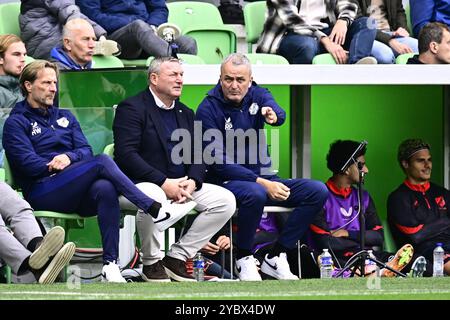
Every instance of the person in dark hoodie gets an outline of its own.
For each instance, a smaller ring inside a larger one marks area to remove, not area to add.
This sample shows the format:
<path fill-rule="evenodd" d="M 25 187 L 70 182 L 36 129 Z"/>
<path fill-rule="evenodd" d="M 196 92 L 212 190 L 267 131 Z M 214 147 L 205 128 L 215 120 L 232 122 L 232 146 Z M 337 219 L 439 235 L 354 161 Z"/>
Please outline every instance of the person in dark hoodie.
<path fill-rule="evenodd" d="M 103 245 L 103 257 L 104 265 L 102 271 L 103 279 L 109 282 L 125 282 L 117 265 L 119 236 L 120 210 L 118 196 L 123 195 L 140 209 L 153 217 L 156 227 L 163 231 L 187 213 L 197 204 L 193 201 L 182 204 L 161 204 L 146 196 L 123 174 L 112 159 L 105 154 L 94 156 L 77 120 L 70 111 L 61 109 L 54 105 L 58 71 L 57 65 L 47 61 L 39 60 L 29 64 L 24 68 L 19 81 L 25 100 L 16 104 L 5 124 L 3 145 L 12 170 L 25 198 L 34 209 L 55 211 L 68 213 L 76 212 L 83 216 L 92 216 L 97 214 Z"/>
<path fill-rule="evenodd" d="M 202 122 L 205 137 L 211 133 L 216 139 L 216 134 L 220 134 L 211 146 L 205 144 L 204 157 L 212 147 L 210 166 L 208 170 L 209 178 L 229 190 L 235 195 L 238 206 L 237 237 L 237 257 L 236 265 L 240 280 L 247 281 L 262 281 L 252 251 L 256 231 L 261 219 L 264 206 L 281 206 L 295 208 L 289 216 L 277 241 L 265 257 L 261 267 L 261 272 L 276 279 L 293 280 L 298 278 L 291 272 L 286 253 L 291 249 L 295 248 L 297 241 L 303 237 L 313 219 L 322 207 L 327 197 L 328 191 L 322 182 L 305 179 L 280 179 L 271 168 L 271 160 L 267 153 L 267 144 L 262 130 L 266 123 L 272 126 L 281 126 L 285 121 L 286 113 L 276 102 L 268 90 L 258 86 L 252 79 L 250 62 L 245 55 L 234 53 L 227 57 L 222 63 L 219 83 L 212 89 L 198 107 L 196 118 Z M 228 143 L 230 136 L 233 146 Z"/>
<path fill-rule="evenodd" d="M 62 45 L 52 49 L 51 54 L 51 61 L 57 64 L 60 70 L 75 70 L 92 69 L 92 60 L 94 53 L 96 37 L 94 30 L 90 23 L 88 21 L 81 18 L 77 18 L 71 20 L 66 23 L 63 29 L 63 41 Z"/>
<path fill-rule="evenodd" d="M 440 22 L 433 22 L 424 26 L 420 31 L 418 40 L 419 44 L 419 55 L 416 55 L 409 59 L 408 58 L 407 64 L 450 64 L 450 27 Z"/>

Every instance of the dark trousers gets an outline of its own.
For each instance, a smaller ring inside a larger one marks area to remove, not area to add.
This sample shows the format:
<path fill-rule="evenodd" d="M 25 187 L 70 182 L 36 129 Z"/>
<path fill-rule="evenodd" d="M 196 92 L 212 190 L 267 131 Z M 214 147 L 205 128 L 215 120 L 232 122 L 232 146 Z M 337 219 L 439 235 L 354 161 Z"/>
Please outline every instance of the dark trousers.
<path fill-rule="evenodd" d="M 316 37 L 301 35 L 291 32 L 284 36 L 280 44 L 277 54 L 281 55 L 287 59 L 292 64 L 310 64 L 316 55 L 327 52 Z M 367 17 L 362 17 L 355 20 L 348 29 L 345 42 L 343 48 L 349 51 L 349 58 L 348 63 L 353 64 L 364 57 L 371 56 L 372 48 L 376 35 L 376 29 L 369 29 L 367 25 Z M 321 30 L 321 31 L 328 35 L 332 32 L 332 28 L 328 28 Z"/>
<path fill-rule="evenodd" d="M 86 217 L 98 215 L 98 222 L 102 238 L 103 250 L 103 258 L 105 262 L 117 260 L 118 256 L 119 232 L 119 226 L 121 217 L 118 196 L 123 195 L 140 209 L 147 211 L 154 201 L 139 190 L 129 178 L 123 174 L 112 159 L 106 155 L 98 155 L 89 160 L 74 163 L 59 173 L 36 182 L 25 196 L 27 200 L 35 210 L 46 210 L 67 213 L 76 213 Z"/>
<path fill-rule="evenodd" d="M 279 206 L 295 208 L 289 216 L 278 238 L 278 242 L 288 249 L 294 249 L 297 241 L 302 238 L 315 216 L 323 206 L 327 198 L 328 192 L 326 187 L 322 182 L 306 179 L 282 179 L 276 176 L 272 176 L 269 180 L 281 182 L 290 188 L 290 195 L 288 199 L 284 201 L 275 201 L 270 199 L 267 194 L 266 189 L 256 182 L 242 181 L 230 181 L 223 184 L 223 186 L 234 194 L 239 208 L 237 222 L 238 227 L 236 244 L 238 248 L 246 250 L 251 250 L 253 246 L 256 230 L 260 222 L 264 206 Z"/>
<path fill-rule="evenodd" d="M 147 23 L 141 20 L 136 20 L 131 23 L 115 31 L 109 35 L 110 39 L 115 41 L 121 45 L 121 53 L 120 58 L 129 59 L 135 59 L 152 56 L 158 57 L 167 56 L 171 56 L 172 52 L 171 48 L 168 43 L 159 37 Z M 193 38 L 186 36 L 181 36 L 173 41 L 178 47 L 178 53 L 197 54 L 197 47 L 196 42 Z"/>

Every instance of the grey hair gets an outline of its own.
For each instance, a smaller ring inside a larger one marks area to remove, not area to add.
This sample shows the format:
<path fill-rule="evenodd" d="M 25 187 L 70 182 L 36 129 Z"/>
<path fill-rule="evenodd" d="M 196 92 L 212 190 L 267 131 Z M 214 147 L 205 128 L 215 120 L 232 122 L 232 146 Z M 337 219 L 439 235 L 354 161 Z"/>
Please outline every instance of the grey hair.
<path fill-rule="evenodd" d="M 243 65 L 247 66 L 250 72 L 250 75 L 252 72 L 251 67 L 251 63 L 247 56 L 245 54 L 239 53 L 232 53 L 225 58 L 221 64 L 221 71 L 223 70 L 225 63 L 226 65 L 229 61 L 230 62 L 235 66 Z"/>
<path fill-rule="evenodd" d="M 92 27 L 92 25 L 86 19 L 80 18 L 75 18 L 66 22 L 66 23 L 63 27 L 62 35 L 62 39 L 72 39 L 73 37 L 73 30 L 80 28 L 81 25 L 84 24 L 88 25 Z"/>
<path fill-rule="evenodd" d="M 148 74 L 147 72 L 148 78 L 149 78 L 152 73 L 154 73 L 159 74 L 161 67 L 162 64 L 166 62 L 177 62 L 180 64 L 181 64 L 181 60 L 178 59 L 170 56 L 165 56 L 167 57 L 158 57 L 153 59 L 150 64 L 148 68 Z"/>

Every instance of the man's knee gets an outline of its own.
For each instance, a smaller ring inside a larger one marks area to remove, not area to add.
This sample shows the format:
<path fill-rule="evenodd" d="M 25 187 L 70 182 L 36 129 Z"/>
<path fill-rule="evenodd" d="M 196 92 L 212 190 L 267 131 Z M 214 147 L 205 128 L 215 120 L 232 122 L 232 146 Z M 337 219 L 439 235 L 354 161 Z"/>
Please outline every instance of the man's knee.
<path fill-rule="evenodd" d="M 136 20 L 135 20 L 128 25 L 131 30 L 131 32 L 136 34 L 140 32 L 153 32 L 153 31 L 149 24 L 148 25 L 145 21 L 138 19 Z"/>
<path fill-rule="evenodd" d="M 175 41 L 175 42 L 180 48 L 179 52 L 188 54 L 197 55 L 197 44 L 195 39 L 191 37 L 187 36 L 182 36 Z"/>
<path fill-rule="evenodd" d="M 147 182 L 144 182 L 136 184 L 136 187 L 141 191 L 147 196 L 160 203 L 163 203 L 167 201 L 167 197 L 164 191 L 157 185 L 153 183 Z"/>

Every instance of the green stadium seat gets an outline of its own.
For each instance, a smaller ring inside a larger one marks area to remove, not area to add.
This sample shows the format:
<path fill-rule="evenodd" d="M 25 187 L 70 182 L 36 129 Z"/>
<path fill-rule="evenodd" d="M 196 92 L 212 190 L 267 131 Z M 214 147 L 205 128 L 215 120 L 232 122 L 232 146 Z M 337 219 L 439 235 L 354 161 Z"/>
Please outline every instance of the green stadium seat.
<path fill-rule="evenodd" d="M 389 225 L 387 221 L 388 220 L 382 220 L 382 223 L 384 231 L 384 251 L 395 253 L 397 251 L 397 247 L 392 235 Z"/>
<path fill-rule="evenodd" d="M 37 217 L 53 219 L 56 225 L 60 225 L 65 229 L 66 233 L 66 238 L 65 240 L 67 243 L 69 231 L 72 228 L 84 228 L 84 218 L 74 213 L 62 213 L 50 211 L 34 211 L 34 215 Z M 11 186 L 12 188 L 17 189 L 17 185 L 15 183 L 9 163 L 6 157 L 4 157 L 5 182 Z"/>
<path fill-rule="evenodd" d="M 0 168 L 0 182 L 5 182 L 5 172 L 4 168 Z"/>
<path fill-rule="evenodd" d="M 411 58 L 416 54 L 414 53 L 405 53 L 407 54 L 402 54 L 398 56 L 397 56 L 396 60 L 396 64 L 407 64 L 408 59 Z"/>
<path fill-rule="evenodd" d="M 205 64 L 205 61 L 200 57 L 195 55 L 187 54 L 177 54 L 178 58 L 185 64 Z M 146 62 L 146 66 L 148 67 L 153 59 L 155 58 L 153 57 L 149 57 Z"/>
<path fill-rule="evenodd" d="M 32 57 L 27 55 L 25 58 L 25 65 L 27 65 L 32 62 L 36 60 Z"/>
<path fill-rule="evenodd" d="M 407 25 L 408 31 L 412 36 L 412 29 L 413 31 L 411 21 L 410 8 L 409 1 L 408 4 L 404 6 L 405 13 L 407 21 Z"/>
<path fill-rule="evenodd" d="M 123 62 L 118 58 L 114 56 L 93 56 L 93 62 L 92 67 L 93 69 L 108 68 L 123 68 L 124 66 Z"/>
<path fill-rule="evenodd" d="M 331 54 L 327 53 L 323 54 L 320 54 L 315 56 L 312 61 L 312 64 L 336 64 L 335 60 L 334 59 Z"/>
<path fill-rule="evenodd" d="M 21 2 L 12 2 L 10 3 L 6 3 L 0 4 L 0 34 L 14 34 L 20 37 L 19 16 L 20 12 L 20 8 Z"/>
<path fill-rule="evenodd" d="M 145 59 L 121 59 L 122 62 L 125 67 L 145 67 L 146 65 L 147 60 Z"/>
<path fill-rule="evenodd" d="M 256 2 L 245 4 L 243 11 L 245 24 L 246 36 L 246 40 L 248 44 L 248 52 L 251 53 L 252 51 L 252 45 L 257 42 L 263 30 L 267 8 L 265 1 L 256 1 Z"/>
<path fill-rule="evenodd" d="M 224 24 L 217 7 L 209 3 L 198 2 L 194 1 L 181 1 L 168 3 L 169 15 L 168 22 L 173 23 L 180 27 L 183 35 L 189 36 L 195 39 L 197 43 L 198 51 L 197 55 L 201 57 L 207 64 L 220 64 L 224 58 L 231 53 L 236 52 L 236 43 L 237 45 L 236 35 L 233 28 Z"/>
<path fill-rule="evenodd" d="M 250 59 L 250 61 L 253 65 L 270 64 L 289 64 L 288 60 L 283 57 L 284 56 L 272 54 L 254 53 L 249 53 L 245 55 Z"/>

